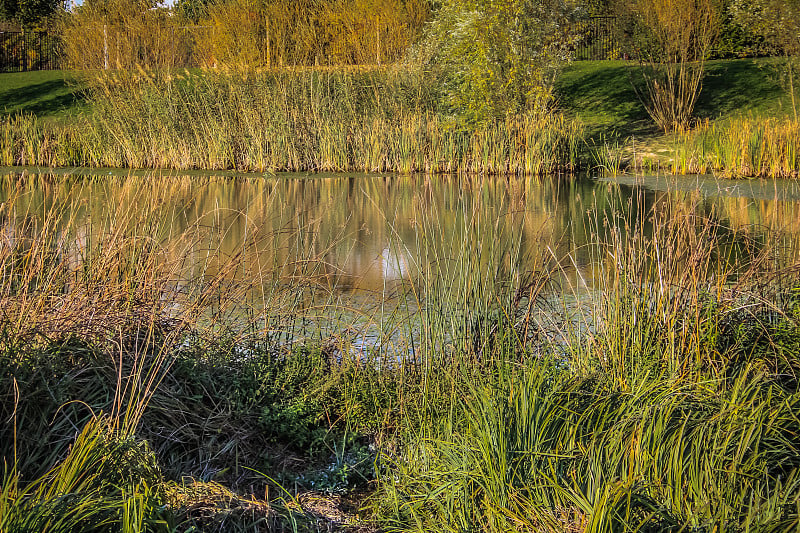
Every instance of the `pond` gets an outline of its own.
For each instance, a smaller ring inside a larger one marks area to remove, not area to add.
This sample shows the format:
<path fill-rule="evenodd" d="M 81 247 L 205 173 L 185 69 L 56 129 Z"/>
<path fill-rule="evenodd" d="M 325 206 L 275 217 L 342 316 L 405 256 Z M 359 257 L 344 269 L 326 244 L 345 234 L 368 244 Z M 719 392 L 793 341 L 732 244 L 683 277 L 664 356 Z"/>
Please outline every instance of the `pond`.
<path fill-rule="evenodd" d="M 291 174 L 273 176 L 197 173 L 93 171 L 81 169 L 50 171 L 0 168 L 0 193 L 3 246 L 49 232 L 62 260 L 84 270 L 91 248 L 105 238 L 142 242 L 167 265 L 177 291 L 190 292 L 214 283 L 235 294 L 236 305 L 227 308 L 228 315 L 261 316 L 267 307 L 285 315 L 326 316 L 329 328 L 347 329 L 359 321 L 384 322 L 374 316 L 395 316 L 397 305 L 417 313 L 436 291 L 457 293 L 466 307 L 473 296 L 491 298 L 507 282 L 522 286 L 531 273 L 546 273 L 548 281 L 541 293 L 560 300 L 576 299 L 598 288 L 598 279 L 616 259 L 602 247 L 652 233 L 654 213 L 679 211 L 716 224 L 727 235 L 715 259 L 731 269 L 746 263 L 780 234 L 781 261 L 796 263 L 800 230 L 800 183 L 789 181 L 736 181 L 702 177 L 627 176 L 608 178 L 551 179 L 381 175 Z M 295 290 L 278 294 L 276 288 L 292 285 Z M 144 244 L 131 248 L 141 255 Z M 361 339 L 379 336 L 363 333 Z"/>

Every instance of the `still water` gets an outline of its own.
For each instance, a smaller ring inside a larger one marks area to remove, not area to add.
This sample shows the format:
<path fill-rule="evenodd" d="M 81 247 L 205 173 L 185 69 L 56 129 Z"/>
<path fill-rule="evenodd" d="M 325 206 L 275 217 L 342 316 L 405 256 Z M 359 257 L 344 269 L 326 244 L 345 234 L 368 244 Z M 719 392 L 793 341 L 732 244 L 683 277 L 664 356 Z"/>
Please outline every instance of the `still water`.
<path fill-rule="evenodd" d="M 780 231 L 785 262 L 797 261 L 800 226 L 800 183 L 789 181 L 731 181 L 710 177 L 638 177 L 558 179 L 506 178 L 465 178 L 437 176 L 289 174 L 270 176 L 72 170 L 55 172 L 16 168 L 0 170 L 0 196 L 4 247 L 23 233 L 56 232 L 71 261 L 78 261 L 100 236 L 121 233 L 127 238 L 147 238 L 175 268 L 176 279 L 189 280 L 221 278 L 251 287 L 241 298 L 257 308 L 259 299 L 252 292 L 274 283 L 304 283 L 315 290 L 284 305 L 310 307 L 320 299 L 356 305 L 381 305 L 397 296 L 399 289 L 432 272 L 447 272 L 451 284 L 459 281 L 465 261 L 474 269 L 495 276 L 546 269 L 557 279 L 550 290 L 573 294 L 594 289 L 598 270 L 610 259 L 591 245 L 606 238 L 610 229 L 650 223 L 646 219 L 661 206 L 681 205 L 697 215 L 715 220 L 736 238 L 758 243 L 759 235 Z M 740 254 L 722 254 L 726 261 L 743 261 Z"/>

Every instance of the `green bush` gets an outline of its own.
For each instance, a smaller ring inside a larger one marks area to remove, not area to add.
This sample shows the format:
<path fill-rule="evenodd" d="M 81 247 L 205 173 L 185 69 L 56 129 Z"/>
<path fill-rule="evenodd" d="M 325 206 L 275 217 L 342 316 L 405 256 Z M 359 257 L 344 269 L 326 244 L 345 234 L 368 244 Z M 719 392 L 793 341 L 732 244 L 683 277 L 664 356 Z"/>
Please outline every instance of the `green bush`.
<path fill-rule="evenodd" d="M 560 68 L 569 60 L 571 47 L 580 35 L 571 31 L 571 23 L 582 13 L 575 2 L 560 0 L 536 1 L 532 0 L 445 0 L 426 29 L 426 34 L 414 53 L 425 69 L 433 74 L 442 86 L 449 109 L 466 123 L 472 125 L 527 112 L 542 113 L 551 106 L 554 80 Z"/>

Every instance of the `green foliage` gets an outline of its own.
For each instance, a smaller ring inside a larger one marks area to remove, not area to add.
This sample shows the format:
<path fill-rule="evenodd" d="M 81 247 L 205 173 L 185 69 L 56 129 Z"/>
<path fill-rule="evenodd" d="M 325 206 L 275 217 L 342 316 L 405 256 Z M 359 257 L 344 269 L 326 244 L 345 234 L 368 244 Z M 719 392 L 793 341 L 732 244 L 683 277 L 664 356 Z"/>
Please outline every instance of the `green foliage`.
<path fill-rule="evenodd" d="M 780 51 L 785 48 L 791 49 L 790 53 L 795 53 L 798 48 L 798 31 L 800 27 L 800 4 L 795 0 L 729 0 L 728 5 L 728 10 L 733 21 L 754 34 L 763 37 L 769 45 L 774 46 L 773 51 Z"/>
<path fill-rule="evenodd" d="M 723 356 L 733 372 L 740 372 L 743 367 L 750 365 L 763 369 L 770 375 L 774 376 L 777 383 L 791 392 L 797 392 L 800 387 L 800 360 L 797 356 L 800 351 L 800 291 L 795 288 L 775 296 L 775 300 L 783 303 L 778 310 L 771 306 L 763 306 L 752 305 L 725 315 L 713 340 L 716 344 L 715 349 Z"/>
<path fill-rule="evenodd" d="M 732 2 L 727 0 L 722 3 L 719 34 L 716 40 L 712 54 L 714 58 L 752 57 L 768 53 L 764 38 L 746 24 L 742 24 L 741 18 L 735 16 L 731 9 Z"/>
<path fill-rule="evenodd" d="M 57 13 L 64 8 L 64 2 L 61 0 L 0 0 L 0 18 L 16 21 L 25 28 L 31 28 L 40 24 Z"/>
<path fill-rule="evenodd" d="M 93 409 L 97 412 L 111 407 L 109 401 L 113 394 L 109 387 L 113 372 L 98 352 L 84 342 L 74 338 L 55 343 L 40 350 L 30 350 L 15 344 L 6 330 L 6 340 L 0 361 L 0 390 L 9 395 L 15 390 L 18 397 L 26 399 L 23 408 L 14 409 L 13 397 L 7 396 L 0 414 L 15 423 L 0 427 L 0 454 L 7 464 L 16 464 L 16 472 L 29 479 L 43 475 L 66 450 L 75 427 L 81 427 L 91 419 Z"/>
<path fill-rule="evenodd" d="M 524 524 L 525 529 L 551 531 L 575 530 L 614 531 L 623 524 L 635 531 L 671 531 L 678 527 L 705 528 L 724 522 L 782 529 L 797 521 L 795 503 L 798 496 L 798 448 L 791 435 L 797 429 L 791 410 L 797 408 L 797 396 L 776 398 L 758 393 L 767 384 L 758 377 L 745 378 L 711 394 L 702 385 L 671 388 L 668 382 L 650 378 L 639 383 L 635 390 L 621 393 L 601 375 L 583 379 L 553 363 L 542 361 L 518 374 L 512 374 L 497 387 L 475 387 L 463 400 L 467 428 L 430 437 L 413 436 L 402 455 L 383 473 L 384 511 L 399 527 L 414 530 L 449 530 L 479 526 L 486 531 L 506 531 Z M 756 438 L 750 430 L 752 423 L 765 428 Z"/>
<path fill-rule="evenodd" d="M 781 272 L 786 276 L 778 286 L 756 282 L 758 271 L 771 280 L 769 258 L 739 268 L 756 269 L 737 274 L 712 259 L 728 237 L 722 227 L 691 212 L 666 208 L 627 222 L 613 199 L 605 206 L 598 199 L 595 235 L 606 235 L 590 246 L 609 261 L 596 261 L 598 285 L 585 324 L 564 328 L 565 353 L 525 362 L 519 345 L 505 344 L 477 375 L 450 373 L 453 404 L 426 425 L 406 428 L 401 451 L 383 456 L 378 511 L 392 526 L 402 530 L 481 531 L 639 531 L 712 530 L 722 524 L 733 529 L 782 531 L 796 527 L 800 518 L 800 446 L 796 437 L 800 400 L 794 379 L 799 335 L 796 290 L 782 291 L 797 284 L 797 271 Z M 729 292 L 727 280 L 754 280 Z"/>
<path fill-rule="evenodd" d="M 729 10 L 734 21 L 751 32 L 763 38 L 766 44 L 773 53 L 778 53 L 784 55 L 784 61 L 780 70 L 783 83 L 791 98 L 795 120 L 798 119 L 798 107 L 796 93 L 796 79 L 800 71 L 800 3 L 795 0 L 731 0 Z"/>
<path fill-rule="evenodd" d="M 467 123 L 472 125 L 502 118 L 509 114 L 529 112 L 544 113 L 551 104 L 553 82 L 559 70 L 570 58 L 570 48 L 579 37 L 571 32 L 570 25 L 582 12 L 576 3 L 560 0 L 445 0 L 436 13 L 416 53 L 426 69 L 432 71 L 443 86 L 449 109 Z"/>
<path fill-rule="evenodd" d="M 164 500 L 158 488 L 162 478 L 154 457 L 145 443 L 135 441 L 132 437 L 119 434 L 110 418 L 102 416 L 85 423 L 66 457 L 41 477 L 25 484 L 12 472 L 5 471 L 0 496 L 0 529 L 12 533 L 32 531 L 118 531 L 131 532 L 155 529 L 161 522 Z"/>
<path fill-rule="evenodd" d="M 197 24 L 202 19 L 206 18 L 208 15 L 208 7 L 212 0 L 179 0 L 174 3 L 173 10 L 179 17 L 189 23 Z"/>

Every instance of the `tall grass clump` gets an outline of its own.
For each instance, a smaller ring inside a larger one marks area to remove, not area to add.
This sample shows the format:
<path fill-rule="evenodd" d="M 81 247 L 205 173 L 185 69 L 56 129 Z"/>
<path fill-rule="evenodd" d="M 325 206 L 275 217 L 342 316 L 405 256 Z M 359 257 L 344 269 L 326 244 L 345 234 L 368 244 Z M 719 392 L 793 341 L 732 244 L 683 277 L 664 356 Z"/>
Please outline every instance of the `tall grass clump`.
<path fill-rule="evenodd" d="M 496 322 L 494 336 L 507 339 L 480 368 L 440 375 L 446 382 L 440 400 L 445 406 L 424 426 L 407 426 L 401 451 L 385 456 L 375 505 L 381 517 L 398 530 L 651 531 L 734 529 L 789 530 L 800 524 L 800 445 L 797 439 L 798 382 L 800 333 L 797 267 L 778 268 L 771 236 L 729 229 L 691 208 L 659 205 L 636 220 L 620 213 L 635 213 L 642 208 L 635 200 L 631 205 L 598 206 L 590 247 L 596 258 L 588 283 L 595 288 L 587 304 L 577 311 L 568 308 L 559 334 L 533 352 L 520 339 L 512 322 Z M 456 362 L 475 358 L 475 346 L 465 346 L 453 351 Z M 480 306 L 480 288 L 459 307 Z M 459 283 L 472 284 L 478 279 L 474 274 Z"/>
<path fill-rule="evenodd" d="M 233 219 L 248 224 L 243 238 L 232 246 L 225 238 L 234 225 L 222 212 L 210 213 L 186 226 L 184 217 L 195 205 L 191 198 L 182 203 L 172 199 L 185 197 L 186 182 L 127 178 L 107 192 L 98 185 L 89 196 L 81 179 L 62 183 L 47 177 L 26 174 L 3 179 L 0 218 L 4 229 L 0 265 L 0 414 L 6 422 L 0 428 L 0 451 L 4 464 L 0 502 L 0 528 L 4 531 L 128 531 L 209 528 L 281 530 L 283 514 L 289 522 L 304 519 L 302 510 L 280 507 L 281 492 L 264 488 L 273 482 L 255 471 L 289 476 L 280 465 L 282 445 L 294 450 L 327 449 L 334 421 L 342 420 L 357 398 L 369 406 L 369 380 L 317 346 L 291 347 L 295 324 L 319 287 L 322 269 L 311 228 L 295 228 L 279 220 L 260 228 L 243 214 Z M 342 455 L 330 487 L 357 482 L 370 456 L 363 452 L 355 459 Z M 247 498 L 230 490 L 241 486 L 250 487 Z M 375 419 L 348 426 L 353 433 Z M 161 201 L 141 197 L 146 189 Z M 382 396 L 370 400 L 381 407 Z M 261 205 L 259 211 L 276 212 Z"/>
<path fill-rule="evenodd" d="M 713 172 L 732 177 L 791 178 L 796 178 L 800 172 L 800 126 L 797 121 L 785 119 L 761 119 L 749 117 L 742 117 L 700 126 L 695 130 L 683 134 L 679 137 L 673 169 L 674 173 L 706 173 Z"/>
<path fill-rule="evenodd" d="M 581 126 L 556 114 L 511 116 L 468 130 L 439 112 L 437 92 L 418 73 L 388 68 L 384 69 L 323 70 L 317 69 L 270 72 L 205 71 L 199 74 L 128 73 L 118 72 L 97 78 L 91 87 L 94 114 L 80 125 L 44 127 L 35 119 L 20 117 L 2 119 L 2 164 L 73 165 L 104 166 L 133 168 L 232 169 L 251 171 L 364 171 L 436 172 L 537 175 L 559 171 L 573 171 L 581 165 Z"/>

